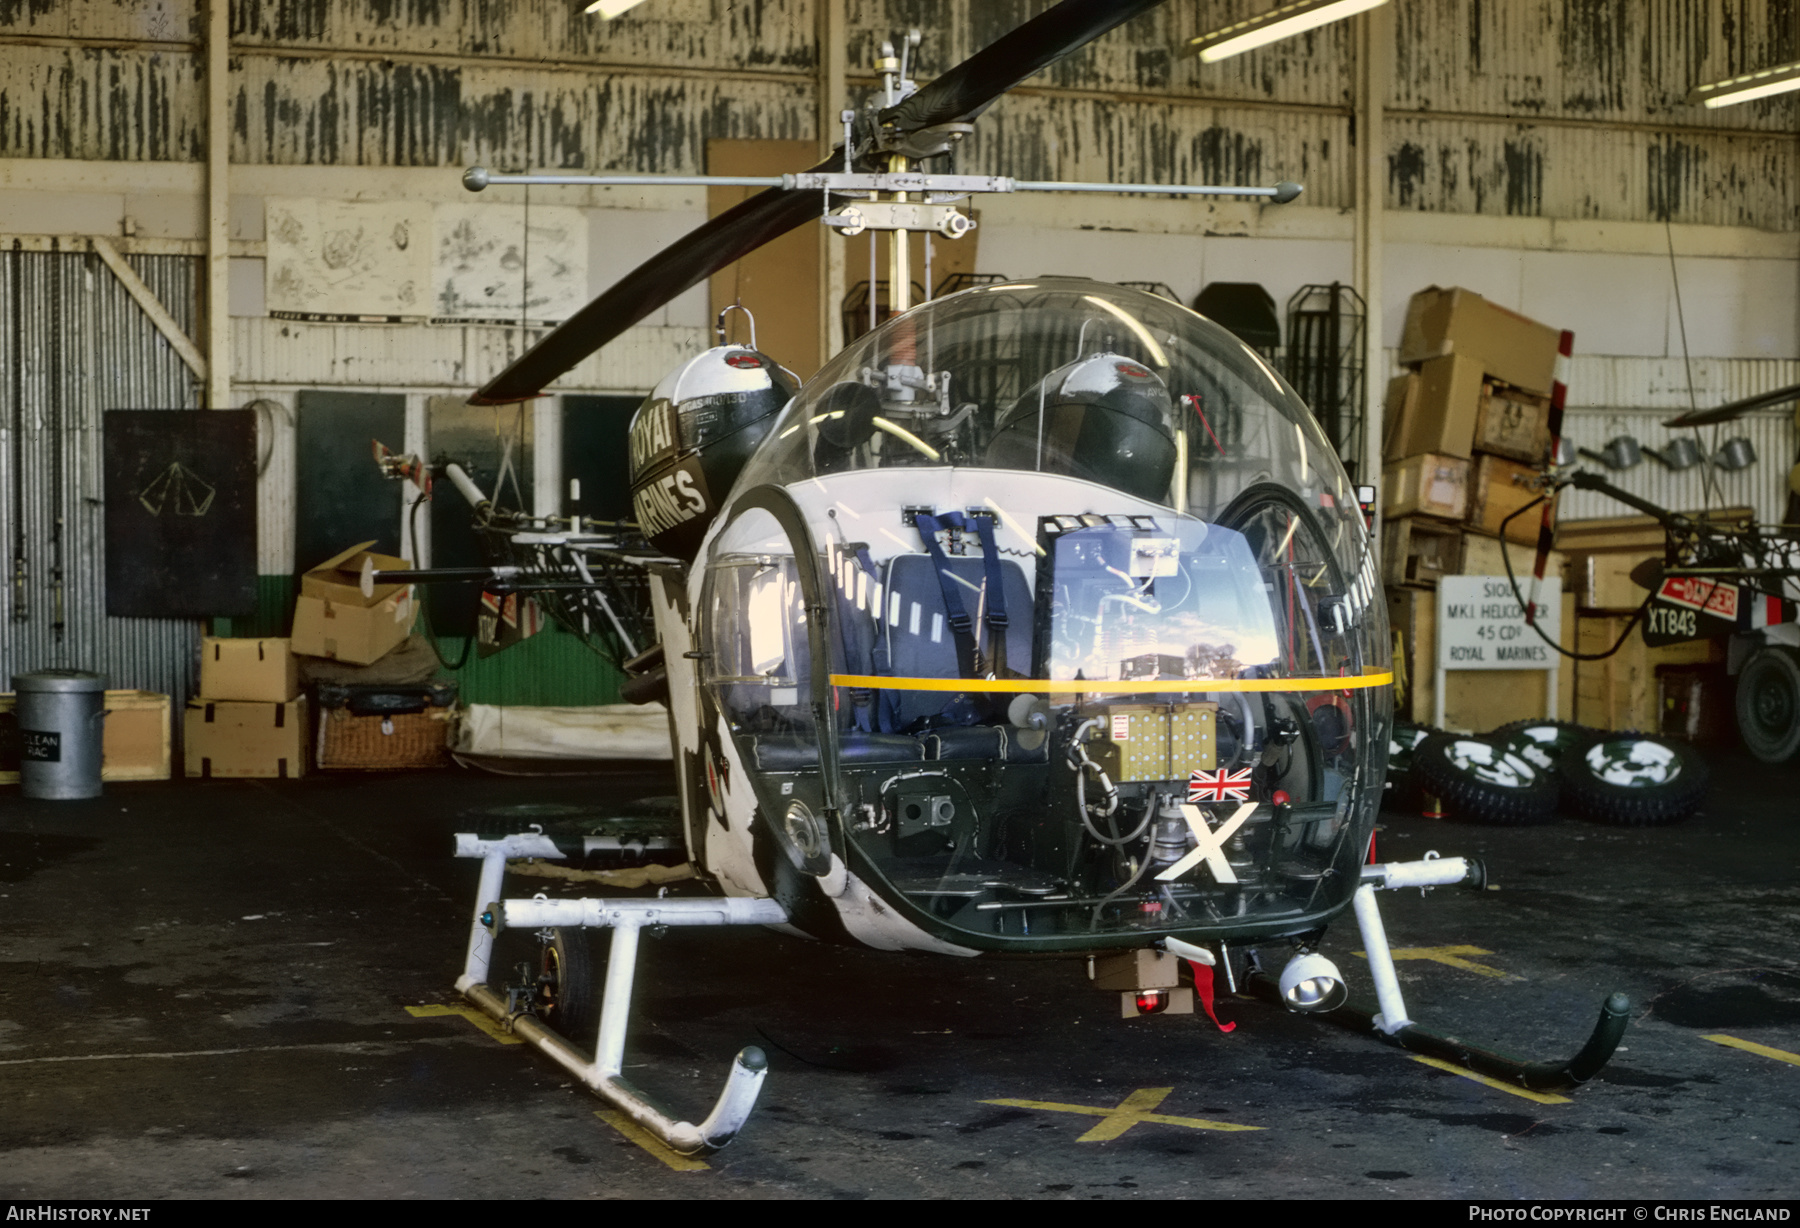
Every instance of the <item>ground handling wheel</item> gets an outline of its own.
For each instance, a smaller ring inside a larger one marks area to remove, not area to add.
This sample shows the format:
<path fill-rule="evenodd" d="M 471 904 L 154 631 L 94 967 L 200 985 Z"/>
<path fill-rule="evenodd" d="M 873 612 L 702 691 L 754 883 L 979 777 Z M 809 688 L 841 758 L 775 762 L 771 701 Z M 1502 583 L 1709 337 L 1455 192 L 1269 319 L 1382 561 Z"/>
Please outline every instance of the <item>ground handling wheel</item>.
<path fill-rule="evenodd" d="M 1546 822 L 1554 816 L 1559 792 L 1557 777 L 1489 740 L 1466 735 L 1438 733 L 1425 738 L 1413 752 L 1412 769 L 1424 793 L 1441 799 L 1451 815 L 1478 823 L 1501 825 L 1525 825 Z"/>
<path fill-rule="evenodd" d="M 1598 733 L 1565 755 L 1560 766 L 1564 797 L 1577 812 L 1587 817 L 1623 826 L 1651 826 L 1676 822 L 1691 816 L 1703 802 L 1709 786 L 1709 769 L 1696 750 L 1684 743 L 1632 733 Z"/>
<path fill-rule="evenodd" d="M 1783 646 L 1765 645 L 1748 658 L 1738 676 L 1736 702 L 1737 723 L 1746 748 L 1761 762 L 1773 764 L 1787 762 L 1800 750 L 1800 663 L 1793 651 Z"/>
<path fill-rule="evenodd" d="M 1598 731 L 1578 724 L 1545 718 L 1513 721 L 1492 731 L 1488 738 L 1530 762 L 1534 766 L 1547 771 L 1556 771 L 1565 753 L 1588 740 Z"/>
<path fill-rule="evenodd" d="M 498 993 L 503 993 L 511 1011 L 531 1014 L 583 1051 L 593 1045 L 598 1029 L 598 1005 L 590 934 L 584 928 L 552 928 L 533 931 L 505 930 L 494 952 L 490 982 Z"/>
<path fill-rule="evenodd" d="M 1418 779 L 1413 769 L 1413 754 L 1420 743 L 1428 736 L 1439 731 L 1434 728 L 1396 720 L 1390 735 L 1389 755 L 1385 785 L 1384 806 L 1397 810 L 1412 810 L 1421 801 Z"/>

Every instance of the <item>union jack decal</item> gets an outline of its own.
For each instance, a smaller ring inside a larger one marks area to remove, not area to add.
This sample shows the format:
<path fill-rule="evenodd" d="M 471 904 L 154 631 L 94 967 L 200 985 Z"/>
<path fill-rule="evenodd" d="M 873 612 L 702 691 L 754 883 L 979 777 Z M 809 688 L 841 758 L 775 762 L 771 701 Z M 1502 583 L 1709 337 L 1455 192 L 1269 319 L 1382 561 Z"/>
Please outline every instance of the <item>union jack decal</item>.
<path fill-rule="evenodd" d="M 1249 801 L 1252 768 L 1246 767 L 1234 772 L 1221 768 L 1211 772 L 1199 770 L 1190 773 L 1187 799 L 1188 803 L 1211 802 L 1221 802 L 1227 800 Z"/>

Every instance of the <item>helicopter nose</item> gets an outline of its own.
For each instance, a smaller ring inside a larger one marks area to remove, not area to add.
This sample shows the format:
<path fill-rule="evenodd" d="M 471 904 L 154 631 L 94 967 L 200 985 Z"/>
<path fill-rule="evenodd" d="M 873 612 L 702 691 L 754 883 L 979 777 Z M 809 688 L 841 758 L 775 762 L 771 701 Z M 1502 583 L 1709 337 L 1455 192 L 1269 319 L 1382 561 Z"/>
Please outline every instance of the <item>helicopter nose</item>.
<path fill-rule="evenodd" d="M 1332 961 L 1316 953 L 1300 953 L 1288 962 L 1278 979 L 1282 1000 L 1292 1010 L 1309 1013 L 1330 1011 L 1342 1005 L 1347 999 L 1347 988 L 1338 969 Z"/>

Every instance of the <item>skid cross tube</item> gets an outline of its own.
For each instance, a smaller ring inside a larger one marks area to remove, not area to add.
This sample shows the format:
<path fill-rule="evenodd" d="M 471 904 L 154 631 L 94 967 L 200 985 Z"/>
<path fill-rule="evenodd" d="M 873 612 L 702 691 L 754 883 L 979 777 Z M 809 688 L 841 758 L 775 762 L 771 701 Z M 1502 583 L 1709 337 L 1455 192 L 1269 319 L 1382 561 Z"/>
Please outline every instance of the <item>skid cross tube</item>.
<path fill-rule="evenodd" d="M 1596 1026 L 1580 1052 L 1566 1061 L 1531 1062 L 1483 1049 L 1421 1027 L 1408 1017 L 1376 899 L 1375 890 L 1462 884 L 1481 887 L 1486 877 L 1480 862 L 1461 858 L 1435 858 L 1419 861 L 1366 866 L 1352 902 L 1376 990 L 1378 1011 L 1349 1002 L 1318 1017 L 1360 1033 L 1374 1032 L 1400 1048 L 1449 1061 L 1495 1079 L 1535 1091 L 1568 1090 L 1591 1079 L 1610 1059 L 1627 1029 L 1630 1001 L 1623 993 L 1613 993 L 1603 1002 Z M 1248 987 L 1259 996 L 1281 1003 L 1277 982 L 1259 972 L 1250 978 Z"/>
<path fill-rule="evenodd" d="M 698 1124 L 678 1120 L 621 1077 L 640 933 L 644 926 L 705 926 L 784 923 L 789 919 L 783 907 L 771 899 L 682 898 L 678 899 L 500 899 L 508 857 L 563 858 L 563 852 L 545 835 L 530 832 L 492 841 L 465 833 L 456 836 L 457 856 L 481 858 L 482 865 L 464 972 L 455 986 L 470 1002 L 532 1044 L 677 1153 L 688 1155 L 720 1149 L 733 1139 L 751 1112 L 767 1072 L 767 1058 L 760 1048 L 748 1046 L 736 1055 L 725 1087 L 710 1114 Z M 613 934 L 602 997 L 601 1016 L 593 1058 L 528 1014 L 510 1014 L 505 1000 L 486 985 L 495 937 L 504 928 L 535 928 L 611 927 Z"/>

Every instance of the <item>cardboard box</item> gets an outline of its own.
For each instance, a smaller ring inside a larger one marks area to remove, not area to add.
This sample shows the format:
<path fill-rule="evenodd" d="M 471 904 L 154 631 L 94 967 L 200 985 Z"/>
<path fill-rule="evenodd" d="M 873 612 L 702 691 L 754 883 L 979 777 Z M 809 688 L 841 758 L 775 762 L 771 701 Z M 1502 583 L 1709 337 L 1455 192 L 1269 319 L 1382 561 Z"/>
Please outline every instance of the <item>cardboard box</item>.
<path fill-rule="evenodd" d="M 1468 507 L 1470 463 L 1467 459 L 1425 453 L 1383 467 L 1382 516 L 1396 518 L 1413 514 L 1431 515 L 1454 521 L 1463 519 Z"/>
<path fill-rule="evenodd" d="M 1399 358 L 1403 365 L 1411 366 L 1453 354 L 1474 360 L 1488 376 L 1529 392 L 1547 395 L 1551 389 L 1561 333 L 1501 307 L 1468 290 L 1432 286 L 1412 296 L 1403 330 Z"/>
<path fill-rule="evenodd" d="M 369 552 L 365 541 L 304 574 L 296 607 L 291 643 L 293 653 L 330 658 L 358 665 L 372 664 L 407 637 L 415 618 L 410 584 L 375 585 L 368 596 L 362 592 L 361 573 L 365 563 L 377 570 L 410 568 L 408 560 Z"/>
<path fill-rule="evenodd" d="M 202 637 L 200 697 L 215 700 L 285 702 L 298 696 L 301 690 L 299 668 L 288 639 L 246 639 Z"/>
<path fill-rule="evenodd" d="M 189 700 L 184 721 L 184 757 L 187 777 L 290 778 L 305 774 L 308 741 L 305 697 L 283 703 Z"/>
<path fill-rule="evenodd" d="M 1463 531 L 1455 526 L 1422 517 L 1387 518 L 1382 523 L 1383 542 L 1382 557 L 1385 582 L 1389 584 L 1418 584 L 1433 586 L 1442 575 L 1458 574 L 1461 566 Z"/>
<path fill-rule="evenodd" d="M 1387 454 L 1390 459 L 1401 459 L 1427 453 L 1464 458 L 1471 457 L 1483 392 L 1483 369 L 1479 363 L 1464 356 L 1452 355 L 1422 364 L 1402 395 L 1398 423 L 1393 430 Z"/>
<path fill-rule="evenodd" d="M 411 568 L 410 562 L 403 558 L 375 553 L 368 550 L 373 540 L 354 546 L 305 573 L 301 580 L 301 595 L 346 604 L 378 604 L 404 591 L 410 592 L 410 586 L 403 584 L 374 585 L 371 595 L 364 595 L 361 585 L 361 575 L 366 563 L 375 570 L 398 570 Z"/>
<path fill-rule="evenodd" d="M 1499 537 L 1505 524 L 1504 536 L 1510 541 L 1535 546 L 1539 538 L 1542 521 L 1541 510 L 1535 509 L 1507 520 L 1516 512 L 1539 498 L 1540 491 L 1534 484 L 1540 473 L 1532 466 L 1498 456 L 1482 454 L 1476 457 L 1471 480 L 1467 519 L 1468 525 L 1479 532 Z"/>
<path fill-rule="evenodd" d="M 1416 412 L 1421 379 L 1417 372 L 1408 372 L 1390 380 L 1384 400 L 1383 429 L 1383 461 L 1403 460 L 1409 453 L 1403 450 L 1403 441 L 1410 437 L 1412 419 Z"/>
<path fill-rule="evenodd" d="M 171 698 L 166 695 L 127 689 L 105 691 L 101 776 L 103 781 L 163 780 L 171 777 Z M 15 695 L 0 693 L 0 784 L 19 783 L 19 753 L 16 736 Z"/>
<path fill-rule="evenodd" d="M 1549 424 L 1549 398 L 1486 381 L 1483 386 L 1473 437 L 1473 450 L 1510 458 L 1535 465 L 1542 464 L 1548 455 L 1551 442 Z"/>

